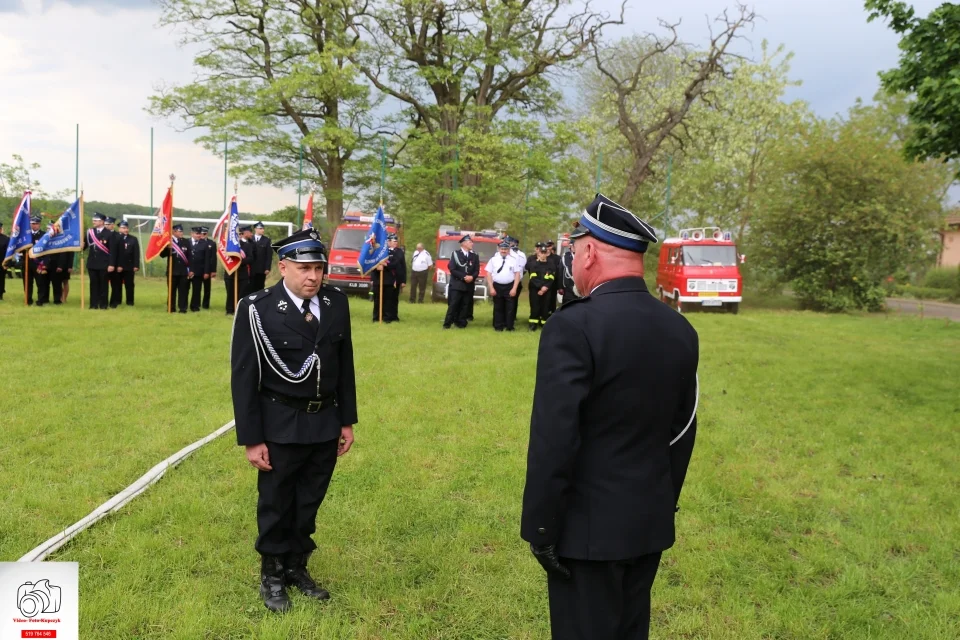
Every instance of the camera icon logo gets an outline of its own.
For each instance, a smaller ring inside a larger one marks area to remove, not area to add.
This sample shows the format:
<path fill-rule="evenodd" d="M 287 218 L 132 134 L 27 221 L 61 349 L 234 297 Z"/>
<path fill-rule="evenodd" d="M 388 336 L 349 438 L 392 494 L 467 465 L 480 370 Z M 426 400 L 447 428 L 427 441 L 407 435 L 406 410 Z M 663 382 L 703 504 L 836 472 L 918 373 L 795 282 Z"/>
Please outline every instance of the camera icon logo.
<path fill-rule="evenodd" d="M 61 604 L 61 590 L 59 586 L 51 585 L 46 578 L 33 583 L 27 581 L 18 588 L 17 599 L 17 606 L 23 616 L 31 619 L 40 614 L 53 613 L 59 612 Z"/>

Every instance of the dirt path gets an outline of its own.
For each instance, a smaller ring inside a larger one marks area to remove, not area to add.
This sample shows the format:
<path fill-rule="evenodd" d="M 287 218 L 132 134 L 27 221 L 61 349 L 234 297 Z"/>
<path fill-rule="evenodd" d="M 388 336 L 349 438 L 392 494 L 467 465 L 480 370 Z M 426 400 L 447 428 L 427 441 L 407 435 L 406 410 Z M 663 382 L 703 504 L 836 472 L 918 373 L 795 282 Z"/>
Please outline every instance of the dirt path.
<path fill-rule="evenodd" d="M 955 304 L 936 301 L 923 301 L 915 299 L 893 298 L 887 298 L 886 303 L 889 310 L 895 312 L 914 315 L 921 315 L 921 304 L 922 306 L 922 316 L 925 318 L 931 317 L 938 318 L 949 318 L 950 320 L 960 322 L 960 304 Z"/>

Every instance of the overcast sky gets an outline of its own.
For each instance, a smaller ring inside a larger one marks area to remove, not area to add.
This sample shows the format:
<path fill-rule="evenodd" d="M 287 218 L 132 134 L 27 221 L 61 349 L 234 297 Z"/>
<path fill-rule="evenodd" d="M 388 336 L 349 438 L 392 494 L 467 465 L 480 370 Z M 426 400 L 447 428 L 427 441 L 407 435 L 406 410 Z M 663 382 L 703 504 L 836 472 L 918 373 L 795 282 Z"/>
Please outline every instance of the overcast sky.
<path fill-rule="evenodd" d="M 0 115 L 0 159 L 8 162 L 13 152 L 43 166 L 36 176 L 47 190 L 74 187 L 74 127 L 80 123 L 80 178 L 89 200 L 150 203 L 150 126 L 155 128 L 154 204 L 160 203 L 169 173 L 176 173 L 176 206 L 200 210 L 220 210 L 223 200 L 223 162 L 194 144 L 190 133 L 178 133 L 169 122 L 157 122 L 143 110 L 157 83 L 182 83 L 191 79 L 191 54 L 176 47 L 176 36 L 168 29 L 156 28 L 160 10 L 149 0 L 0 0 L 0 82 L 5 94 Z M 783 44 L 795 54 L 791 75 L 803 83 L 788 96 L 805 100 L 823 117 L 846 111 L 858 96 L 869 99 L 878 89 L 877 72 L 897 64 L 897 37 L 878 21 L 867 25 L 862 0 L 756 0 L 753 6 L 762 17 L 750 35 L 758 52 L 761 39 Z M 656 19 L 682 20 L 681 35 L 688 42 L 702 43 L 707 33 L 708 19 L 734 3 L 721 0 L 673 0 L 666 2 L 630 0 L 623 34 L 656 30 Z M 240 187 L 241 211 L 261 215 L 297 202 L 295 192 L 262 187 Z M 914 6 L 924 14 L 943 0 L 915 0 Z M 594 5 L 615 12 L 620 4 L 611 0 L 595 0 Z"/>

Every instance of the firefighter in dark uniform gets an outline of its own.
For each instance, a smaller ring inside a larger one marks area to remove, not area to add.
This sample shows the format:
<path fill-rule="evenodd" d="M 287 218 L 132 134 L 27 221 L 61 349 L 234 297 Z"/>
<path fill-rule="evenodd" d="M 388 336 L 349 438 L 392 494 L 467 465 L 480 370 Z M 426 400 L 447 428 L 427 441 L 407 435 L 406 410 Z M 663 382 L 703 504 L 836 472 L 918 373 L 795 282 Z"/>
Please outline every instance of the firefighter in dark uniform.
<path fill-rule="evenodd" d="M 94 213 L 92 227 L 86 231 L 83 241 L 83 250 L 88 251 L 85 265 L 90 282 L 90 309 L 108 309 L 108 275 L 114 271 L 110 249 L 112 242 L 112 232 L 104 227 L 105 216 L 99 213 Z"/>
<path fill-rule="evenodd" d="M 3 260 L 6 254 L 6 251 L 9 245 L 9 237 L 3 233 L 4 229 L 3 223 L 0 221 L 0 300 L 3 300 L 6 288 L 7 270 L 4 265 Z"/>
<path fill-rule="evenodd" d="M 178 224 L 173 226 L 173 237 L 170 245 L 164 248 L 160 255 L 172 260 L 172 280 L 171 297 L 168 301 L 170 312 L 187 313 L 188 301 L 189 276 L 191 271 L 190 258 L 191 248 L 188 241 L 183 238 L 183 226 Z"/>
<path fill-rule="evenodd" d="M 235 306 L 233 278 L 237 278 L 237 287 L 238 295 L 241 300 L 249 291 L 251 275 L 256 258 L 255 245 L 250 239 L 253 230 L 248 226 L 238 228 L 240 236 L 239 241 L 241 256 L 241 262 L 234 273 L 226 275 L 225 282 L 227 292 L 226 315 L 233 315 Z"/>
<path fill-rule="evenodd" d="M 374 305 L 372 320 L 377 323 L 380 319 L 380 280 L 383 279 L 383 321 L 387 323 L 399 321 L 398 312 L 399 297 L 402 287 L 406 282 L 406 268 L 404 252 L 398 247 L 398 238 L 396 234 L 388 234 L 387 239 L 388 253 L 386 259 L 379 264 L 371 273 L 371 279 Z"/>
<path fill-rule="evenodd" d="M 117 240 L 117 255 L 115 265 L 124 289 L 125 301 L 126 306 L 134 306 L 135 296 L 135 275 L 139 270 L 141 257 L 139 243 L 137 238 L 129 234 L 129 224 L 126 220 L 122 220 L 119 225 L 119 232 Z M 123 297 L 118 292 L 115 305 L 111 302 L 112 306 L 117 306 L 123 301 Z"/>
<path fill-rule="evenodd" d="M 201 238 L 202 229 L 199 225 L 191 228 L 191 239 L 189 243 L 191 268 L 188 276 L 190 289 L 190 302 L 189 306 L 191 312 L 199 312 L 201 308 L 201 300 L 203 283 L 209 281 L 210 275 L 209 270 L 208 243 Z"/>
<path fill-rule="evenodd" d="M 459 328 L 467 327 L 466 312 L 467 299 L 473 297 L 476 279 L 479 274 L 480 266 L 479 257 L 472 252 L 473 243 L 470 235 L 463 235 L 459 241 L 460 249 L 452 253 L 448 262 L 449 277 L 448 294 L 448 308 L 443 324 L 444 329 L 448 329 L 454 324 Z"/>
<path fill-rule="evenodd" d="M 347 297 L 338 288 L 322 284 L 326 253 L 315 230 L 307 229 L 274 244 L 282 280 L 275 285 L 243 297 L 238 308 L 231 343 L 232 393 L 238 445 L 245 446 L 248 461 L 258 469 L 257 537 L 255 547 L 261 557 L 260 594 L 268 610 L 284 612 L 291 606 L 285 587 L 293 586 L 309 597 L 325 601 L 331 595 L 315 583 L 308 570 L 308 560 L 316 545 L 312 539 L 317 512 L 326 494 L 338 456 L 348 452 L 353 442 L 353 426 L 358 420 L 350 318 Z"/>
<path fill-rule="evenodd" d="M 122 295 L 123 279 L 122 275 L 117 269 L 116 261 L 119 250 L 120 234 L 116 230 L 116 218 L 107 215 L 104 224 L 104 228 L 109 234 L 107 243 L 110 250 L 111 258 L 110 268 L 108 270 L 108 276 L 109 292 L 108 296 L 110 308 L 117 308 L 120 304 L 122 300 Z"/>
<path fill-rule="evenodd" d="M 258 222 L 253 226 L 254 232 L 254 236 L 252 240 L 256 247 L 256 255 L 255 262 L 252 269 L 250 287 L 251 292 L 262 290 L 266 285 L 266 279 L 272 269 L 273 255 L 270 238 L 264 235 L 264 226 L 262 222 Z"/>
<path fill-rule="evenodd" d="M 48 269 L 53 296 L 53 300 L 54 304 L 59 305 L 65 303 L 69 287 L 69 283 L 74 263 L 74 252 L 61 252 L 51 256 Z"/>
<path fill-rule="evenodd" d="M 30 264 L 35 274 L 34 280 L 36 285 L 36 305 L 40 307 L 50 302 L 50 286 L 51 282 L 50 273 L 51 262 L 56 254 L 48 254 L 37 258 L 31 257 Z M 53 224 L 49 223 L 46 231 L 38 229 L 43 218 L 36 216 L 37 224 L 35 229 L 32 218 L 31 223 L 32 241 L 35 246 L 40 239 L 46 234 L 52 232 Z"/>
<path fill-rule="evenodd" d="M 27 291 L 27 297 L 28 305 L 34 305 L 34 289 L 37 289 L 37 301 L 40 302 L 41 282 L 45 281 L 45 277 L 40 273 L 41 267 L 37 259 L 29 259 L 26 269 L 22 269 L 24 276 L 24 285 Z M 40 216 L 35 215 L 30 218 L 31 235 L 32 237 L 31 243 L 35 244 L 43 236 L 44 232 L 39 228 L 42 220 Z M 28 256 L 24 256 L 25 261 Z"/>
<path fill-rule="evenodd" d="M 548 251 L 545 243 L 539 242 L 536 246 L 536 253 L 528 263 L 527 268 L 530 273 L 529 282 L 529 303 L 530 307 L 529 322 L 529 331 L 535 331 L 544 325 L 549 316 L 549 298 L 555 282 L 556 276 L 555 266 L 549 259 Z"/>
<path fill-rule="evenodd" d="M 216 278 L 218 261 L 216 244 L 208 238 L 209 228 L 204 225 L 201 229 L 201 238 L 207 245 L 207 262 L 206 269 L 209 274 L 209 278 L 204 279 L 202 284 L 203 296 L 201 305 L 202 309 L 209 309 L 212 285 L 212 281 Z"/>
<path fill-rule="evenodd" d="M 561 259 L 561 284 L 562 306 L 574 300 L 579 299 L 572 274 L 572 270 L 573 254 L 569 247 Z"/>
<path fill-rule="evenodd" d="M 693 448 L 696 428 L 698 336 L 686 319 L 649 294 L 643 279 L 643 252 L 657 238 L 649 225 L 600 194 L 581 217 L 571 237 L 575 252 L 572 274 L 579 290 L 590 295 L 561 307 L 545 326 L 540 340 L 520 533 L 547 574 L 553 640 L 598 640 L 647 639 L 649 630 L 650 591 L 662 552 L 674 545 L 674 517 Z"/>
<path fill-rule="evenodd" d="M 557 298 L 558 292 L 562 285 L 562 265 L 560 257 L 555 253 L 555 243 L 551 240 L 547 240 L 545 244 L 547 251 L 547 259 L 554 267 L 554 273 L 555 275 L 549 296 L 548 305 L 548 316 L 555 312 L 557 307 Z"/>

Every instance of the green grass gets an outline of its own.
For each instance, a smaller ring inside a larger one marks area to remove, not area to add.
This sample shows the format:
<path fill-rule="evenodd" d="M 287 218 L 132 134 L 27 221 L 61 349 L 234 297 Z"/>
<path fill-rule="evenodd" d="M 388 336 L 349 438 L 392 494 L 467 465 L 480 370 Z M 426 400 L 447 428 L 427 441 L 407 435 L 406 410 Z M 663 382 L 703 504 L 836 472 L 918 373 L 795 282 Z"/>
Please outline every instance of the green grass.
<path fill-rule="evenodd" d="M 477 305 L 477 321 L 468 331 L 441 331 L 442 305 L 401 306 L 401 324 L 380 327 L 369 322 L 370 304 L 352 299 L 360 406 L 356 448 L 341 462 L 320 515 L 311 570 L 335 596 L 324 605 L 295 596 L 295 611 L 283 617 L 270 615 L 258 601 L 255 539 L 255 476 L 230 434 L 201 450 L 130 505 L 83 534 L 53 558 L 80 562 L 82 638 L 548 638 L 545 582 L 518 535 L 530 403 L 534 379 L 537 336 L 493 333 L 487 306 Z M 678 545 L 666 554 L 654 589 L 653 637 L 723 639 L 956 638 L 960 609 L 960 402 L 955 387 L 960 374 L 960 325 L 908 318 L 837 316 L 745 309 L 738 315 L 692 314 L 702 349 L 700 431 L 678 518 Z M 0 354 L 31 353 L 7 369 L 0 448 L 0 560 L 11 560 L 87 513 L 167 455 L 231 419 L 227 357 L 230 323 L 219 311 L 170 318 L 161 312 L 161 285 L 148 282 L 140 287 L 138 309 L 103 312 L 30 308 L 0 302 Z M 13 398 L 26 383 L 33 404 L 24 410 Z M 218 286 L 213 305 L 223 305 L 222 284 Z"/>

